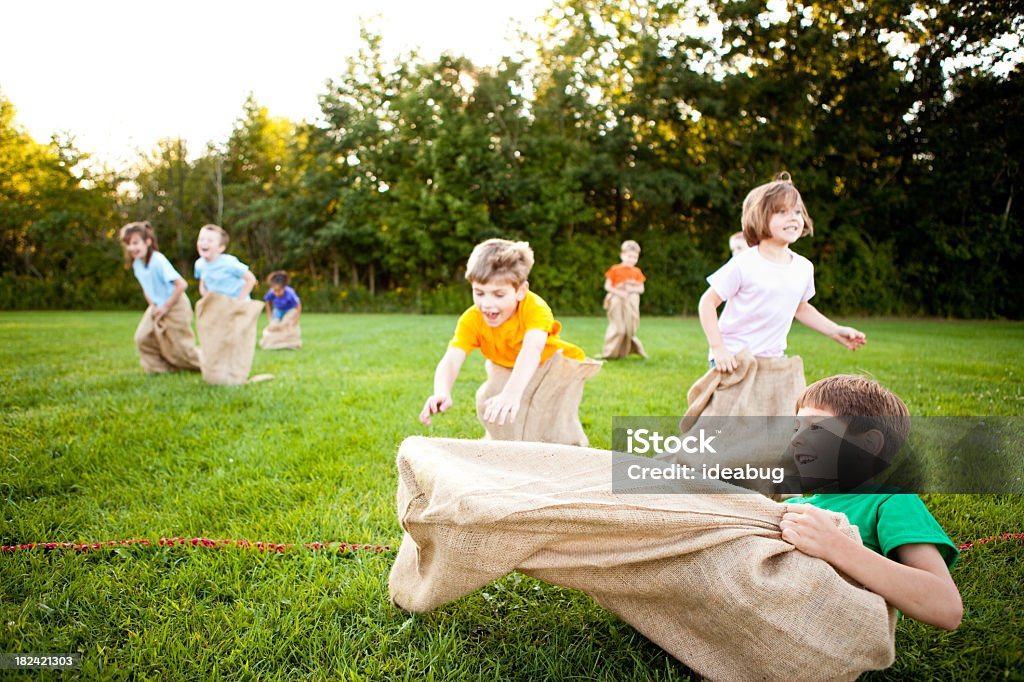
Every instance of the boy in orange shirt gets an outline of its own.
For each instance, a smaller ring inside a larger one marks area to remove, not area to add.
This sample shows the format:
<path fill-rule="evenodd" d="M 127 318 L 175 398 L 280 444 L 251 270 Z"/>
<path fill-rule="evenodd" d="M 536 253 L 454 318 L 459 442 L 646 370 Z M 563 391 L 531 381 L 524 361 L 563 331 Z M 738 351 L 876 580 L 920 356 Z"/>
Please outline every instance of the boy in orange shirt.
<path fill-rule="evenodd" d="M 645 289 L 645 276 L 637 266 L 641 248 L 635 240 L 627 240 L 622 243 L 620 251 L 620 263 L 611 267 L 605 274 L 606 279 L 604 287 L 607 293 L 603 306 L 607 312 L 609 323 L 605 336 L 603 349 L 601 357 L 605 359 L 623 358 L 635 353 L 646 359 L 647 356 L 642 344 L 636 336 L 639 324 L 639 300 Z"/>
<path fill-rule="evenodd" d="M 421 422 L 429 427 L 432 415 L 445 412 L 453 405 L 451 390 L 469 353 L 478 347 L 487 361 L 488 380 L 477 394 L 478 414 L 490 437 L 501 439 L 540 440 L 586 444 L 578 418 L 578 398 L 573 406 L 562 390 L 560 400 L 545 404 L 545 385 L 565 380 L 566 372 L 552 373 L 549 361 L 557 355 L 559 364 L 566 361 L 589 366 L 594 372 L 599 365 L 587 360 L 582 349 L 559 338 L 561 327 L 546 302 L 530 290 L 527 279 L 534 262 L 533 252 L 526 242 L 491 239 L 476 246 L 470 256 L 465 277 L 471 283 L 474 303 L 459 319 L 448 349 L 436 368 L 433 393 L 427 400 L 419 416 Z M 552 434 L 550 426 L 561 419 L 555 412 L 571 410 L 569 421 L 575 420 L 579 433 Z M 518 416 L 529 411 L 534 425 L 512 432 L 498 428 L 516 423 Z M 581 397 L 585 371 L 576 373 Z M 494 394 L 484 397 L 489 387 Z"/>

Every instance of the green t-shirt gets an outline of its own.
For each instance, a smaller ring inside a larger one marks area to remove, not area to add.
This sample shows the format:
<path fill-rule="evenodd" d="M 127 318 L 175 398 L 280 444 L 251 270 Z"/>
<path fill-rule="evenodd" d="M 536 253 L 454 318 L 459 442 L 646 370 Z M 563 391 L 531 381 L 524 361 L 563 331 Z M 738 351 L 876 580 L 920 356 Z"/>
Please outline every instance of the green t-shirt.
<path fill-rule="evenodd" d="M 864 545 L 874 551 L 892 559 L 890 555 L 897 547 L 912 543 L 929 543 L 935 545 L 948 566 L 952 568 L 958 557 L 959 551 L 916 494 L 817 494 L 809 497 L 787 499 L 786 503 L 806 503 L 826 510 L 843 513 L 858 530 Z"/>

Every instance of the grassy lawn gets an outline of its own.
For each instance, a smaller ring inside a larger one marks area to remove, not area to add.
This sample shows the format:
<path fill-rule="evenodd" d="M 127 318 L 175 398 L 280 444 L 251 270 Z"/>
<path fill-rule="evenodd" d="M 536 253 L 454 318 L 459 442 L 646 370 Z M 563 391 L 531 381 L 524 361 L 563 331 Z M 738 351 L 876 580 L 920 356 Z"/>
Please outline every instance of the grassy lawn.
<path fill-rule="evenodd" d="M 401 536 L 394 508 L 394 456 L 404 436 L 426 432 L 415 418 L 432 386 L 433 369 L 454 327 L 454 317 L 395 315 L 303 315 L 303 351 L 257 352 L 253 373 L 274 373 L 274 381 L 234 388 L 205 386 L 198 373 L 144 377 L 131 340 L 138 313 L 1 313 L 0 318 L 0 483 L 2 544 L 147 538 L 155 544 L 87 552 L 24 551 L 0 555 L 0 652 L 82 652 L 82 677 L 149 679 L 553 679 L 670 680 L 691 678 L 687 669 L 584 595 L 512 575 L 431 614 L 409 617 L 389 605 L 386 583 L 394 553 L 156 547 L 160 537 L 206 537 L 294 543 L 332 541 L 397 545 Z M 868 334 L 868 345 L 854 354 L 796 324 L 789 351 L 804 357 L 808 381 L 839 372 L 867 372 L 904 397 L 914 415 L 1024 415 L 1024 324 L 869 319 L 850 322 Z M 995 542 L 964 552 L 953 573 L 966 602 L 963 625 L 952 634 L 903 620 L 899 622 L 896 665 L 868 679 L 1023 679 L 1024 659 L 1024 542 Z M 704 338 L 695 319 L 644 319 L 640 334 L 652 359 L 609 363 L 588 385 L 580 412 L 594 446 L 610 446 L 612 416 L 681 414 L 687 387 L 706 369 Z M 956 543 L 1024 529 L 1024 499 L 1017 496 L 935 496 L 924 500 Z M 473 392 L 484 376 L 479 355 L 470 358 L 455 389 L 455 406 L 429 430 L 433 436 L 476 438 L 482 433 L 473 413 Z M 600 352 L 604 319 L 568 318 L 563 335 L 593 354 Z"/>

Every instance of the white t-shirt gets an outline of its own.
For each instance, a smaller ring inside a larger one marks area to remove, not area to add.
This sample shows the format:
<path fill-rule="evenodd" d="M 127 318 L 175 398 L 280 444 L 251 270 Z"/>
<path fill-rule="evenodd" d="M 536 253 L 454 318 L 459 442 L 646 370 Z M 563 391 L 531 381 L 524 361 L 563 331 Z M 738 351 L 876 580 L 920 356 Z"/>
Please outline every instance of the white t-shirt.
<path fill-rule="evenodd" d="M 763 257 L 756 246 L 736 255 L 707 279 L 710 286 L 726 303 L 718 322 L 726 348 L 735 354 L 747 347 L 755 357 L 783 357 L 786 348 L 788 335 L 797 307 L 814 296 L 813 265 L 808 259 L 791 251 L 791 262 L 784 264 L 774 263 Z"/>

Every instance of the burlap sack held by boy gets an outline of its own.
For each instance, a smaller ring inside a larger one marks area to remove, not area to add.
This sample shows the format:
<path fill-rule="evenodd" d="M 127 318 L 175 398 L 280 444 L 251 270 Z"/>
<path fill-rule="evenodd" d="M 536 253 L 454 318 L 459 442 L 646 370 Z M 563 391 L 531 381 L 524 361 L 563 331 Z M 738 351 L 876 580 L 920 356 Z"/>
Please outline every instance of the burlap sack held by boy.
<path fill-rule="evenodd" d="M 248 380 L 255 352 L 257 320 L 263 309 L 262 302 L 246 299 L 238 299 L 211 292 L 201 298 L 196 305 L 196 326 L 200 344 L 201 370 L 203 378 L 207 383 L 217 385 L 233 385 L 244 384 Z"/>
<path fill-rule="evenodd" d="M 484 421 L 485 403 L 487 399 L 500 393 L 511 375 L 512 369 L 486 361 L 487 380 L 478 388 L 476 395 L 477 416 L 486 431 L 486 439 L 532 441 L 585 446 L 590 444 L 579 419 L 579 410 L 585 381 L 600 370 L 602 363 L 589 359 L 578 361 L 565 358 L 561 352 L 557 352 L 545 363 L 537 369 L 523 393 L 520 410 L 512 423 L 501 425 Z"/>
<path fill-rule="evenodd" d="M 625 297 L 610 295 L 606 296 L 604 306 L 608 313 L 609 326 L 606 331 L 601 357 L 607 359 L 627 357 L 632 354 L 637 354 L 646 358 L 646 353 L 642 344 L 637 335 L 640 318 L 640 294 L 632 293 Z"/>
<path fill-rule="evenodd" d="M 260 347 L 265 350 L 292 349 L 300 349 L 302 345 L 298 310 L 293 308 L 280 319 L 272 319 L 264 329 L 260 342 Z"/>
<path fill-rule="evenodd" d="M 781 538 L 779 526 L 784 507 L 756 494 L 667 494 L 669 483 L 640 484 L 647 495 L 612 493 L 613 457 L 608 451 L 549 444 L 497 441 L 464 441 L 415 437 L 405 440 L 398 453 L 398 515 L 405 534 L 388 582 L 392 599 L 399 608 L 423 613 L 466 595 L 514 570 L 553 584 L 582 590 L 699 674 L 714 680 L 852 680 L 864 671 L 886 668 L 894 659 L 895 611 L 879 596 L 849 583 L 826 562 L 803 554 Z M 835 520 L 851 538 L 860 538 L 840 514 Z M 726 484 L 701 483 L 708 490 L 737 490 Z M 620 467 L 640 458 L 615 455 Z"/>

